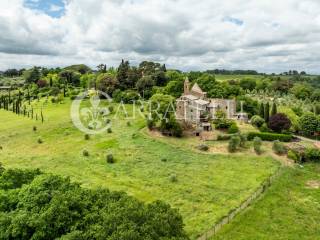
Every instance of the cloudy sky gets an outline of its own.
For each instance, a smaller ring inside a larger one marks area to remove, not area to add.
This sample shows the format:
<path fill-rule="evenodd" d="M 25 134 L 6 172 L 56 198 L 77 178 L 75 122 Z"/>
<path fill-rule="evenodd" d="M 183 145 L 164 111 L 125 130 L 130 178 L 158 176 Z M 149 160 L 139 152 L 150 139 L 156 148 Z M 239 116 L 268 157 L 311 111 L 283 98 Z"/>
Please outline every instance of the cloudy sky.
<path fill-rule="evenodd" d="M 225 1 L 215 0 L 27 0 L 0 0 L 0 70 L 38 65 L 53 67 L 81 63 L 94 67 L 100 63 L 105 63 L 109 66 L 117 66 L 122 58 L 130 60 L 133 65 L 143 60 L 150 60 L 166 63 L 168 67 L 186 70 L 200 70 L 220 68 L 233 69 L 254 69 L 265 72 L 279 72 L 291 69 L 304 70 L 313 73 L 320 73 L 320 0 L 231 0 Z"/>

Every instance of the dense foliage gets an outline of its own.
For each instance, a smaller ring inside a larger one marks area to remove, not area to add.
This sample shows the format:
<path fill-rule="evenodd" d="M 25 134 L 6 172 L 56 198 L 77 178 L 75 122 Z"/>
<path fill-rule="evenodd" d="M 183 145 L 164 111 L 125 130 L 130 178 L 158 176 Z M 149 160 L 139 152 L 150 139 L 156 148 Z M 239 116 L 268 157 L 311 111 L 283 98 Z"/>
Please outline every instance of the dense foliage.
<path fill-rule="evenodd" d="M 283 131 L 289 130 L 291 126 L 291 122 L 290 120 L 285 114 L 281 113 L 277 113 L 270 117 L 268 124 L 268 127 L 274 131 L 279 133 Z"/>
<path fill-rule="evenodd" d="M 292 139 L 292 135 L 286 134 L 269 133 L 267 132 L 252 132 L 248 133 L 248 140 L 252 140 L 256 137 L 258 137 L 265 141 L 273 141 L 278 140 L 282 142 L 290 142 Z"/>
<path fill-rule="evenodd" d="M 67 178 L 52 175 L 42 174 L 37 170 L 33 171 L 15 170 L 5 170 L 1 172 L 0 181 L 0 239 L 111 239 L 173 239 L 188 239 L 183 229 L 183 222 L 179 213 L 168 205 L 159 201 L 146 205 L 131 197 L 119 192 L 111 192 L 103 189 L 91 190 L 81 188 L 78 183 L 73 183 Z"/>

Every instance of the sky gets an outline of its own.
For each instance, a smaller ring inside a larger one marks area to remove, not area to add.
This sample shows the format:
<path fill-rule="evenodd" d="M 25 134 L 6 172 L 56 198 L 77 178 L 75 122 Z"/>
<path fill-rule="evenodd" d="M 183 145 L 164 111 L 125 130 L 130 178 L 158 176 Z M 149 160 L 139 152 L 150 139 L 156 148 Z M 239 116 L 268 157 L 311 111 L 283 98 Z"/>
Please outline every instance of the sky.
<path fill-rule="evenodd" d="M 0 69 L 40 66 L 53 67 L 84 63 L 94 68 L 102 62 L 110 66 L 118 66 L 122 59 L 128 59 L 133 66 L 144 60 L 166 63 L 167 68 L 176 68 L 184 71 L 214 69 L 251 69 L 269 73 L 286 71 L 291 69 L 304 70 L 310 73 L 320 73 L 320 0 L 230 0 L 226 1 L 216 0 L 27 0 L 0 0 Z"/>

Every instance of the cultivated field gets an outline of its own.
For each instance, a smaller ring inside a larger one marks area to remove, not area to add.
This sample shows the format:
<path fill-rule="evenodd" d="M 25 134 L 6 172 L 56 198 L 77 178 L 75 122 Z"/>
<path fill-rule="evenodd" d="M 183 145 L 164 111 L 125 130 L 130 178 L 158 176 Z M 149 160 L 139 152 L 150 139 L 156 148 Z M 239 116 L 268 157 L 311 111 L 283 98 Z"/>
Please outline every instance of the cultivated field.
<path fill-rule="evenodd" d="M 187 232 L 194 238 L 210 228 L 216 221 L 238 205 L 245 199 L 269 176 L 279 167 L 279 163 L 267 155 L 257 156 L 246 152 L 234 154 L 223 153 L 219 154 L 212 152 L 204 154 L 195 149 L 196 143 L 184 138 L 167 141 L 149 134 L 145 128 L 145 121 L 140 115 L 136 120 L 127 120 L 122 114 L 117 121 L 112 120 L 112 133 L 107 133 L 91 136 L 89 140 L 85 140 L 84 134 L 74 127 L 70 118 L 70 101 L 63 104 L 48 104 L 44 110 L 45 120 L 44 124 L 0 109 L 0 144 L 2 148 L 0 152 L 0 160 L 6 168 L 39 168 L 44 171 L 69 176 L 74 180 L 79 181 L 86 187 L 94 188 L 105 187 L 114 190 L 124 191 L 146 202 L 154 201 L 159 199 L 169 203 L 174 207 L 179 208 L 185 222 Z M 106 163 L 106 155 L 111 153 L 115 156 L 116 163 L 112 164 Z M 82 153 L 84 149 L 88 150 L 89 156 L 85 157 Z M 127 106 L 130 118 L 132 106 Z M 39 137 L 43 140 L 42 144 L 37 143 Z M 37 131 L 33 131 L 33 126 L 37 126 Z M 130 121 L 130 127 L 126 124 Z"/>

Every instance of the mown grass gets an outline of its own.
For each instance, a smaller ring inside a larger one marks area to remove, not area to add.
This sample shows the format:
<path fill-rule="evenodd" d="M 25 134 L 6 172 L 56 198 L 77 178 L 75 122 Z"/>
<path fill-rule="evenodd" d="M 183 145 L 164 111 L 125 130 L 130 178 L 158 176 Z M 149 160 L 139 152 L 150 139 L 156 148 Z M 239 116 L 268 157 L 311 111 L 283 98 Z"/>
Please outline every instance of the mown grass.
<path fill-rule="evenodd" d="M 70 118 L 70 102 L 63 104 L 49 104 L 44 110 L 45 120 L 44 124 L 0 109 L 0 144 L 3 148 L 0 152 L 0 161 L 8 168 L 39 168 L 47 172 L 68 176 L 73 180 L 81 182 L 83 186 L 93 188 L 106 187 L 112 190 L 124 191 L 146 202 L 154 201 L 158 199 L 168 202 L 174 207 L 179 208 L 185 222 L 187 231 L 193 239 L 208 229 L 221 217 L 237 206 L 257 188 L 259 184 L 277 169 L 279 164 L 269 156 L 258 156 L 239 153 L 235 155 L 203 154 L 190 147 L 186 139 L 173 139 L 169 142 L 159 140 L 143 133 L 145 122 L 141 116 L 137 115 L 137 119 L 130 120 L 131 126 L 127 125 L 128 120 L 121 114 L 117 120 L 112 120 L 112 133 L 106 133 L 90 136 L 89 140 L 85 139 L 84 134 L 74 127 Z M 117 162 L 109 165 L 106 161 L 106 156 L 111 152 Z M 83 156 L 83 149 L 89 151 L 89 156 Z M 177 182 L 170 181 L 172 175 L 176 176 Z M 39 137 L 44 141 L 41 145 L 37 141 Z M 127 106 L 130 118 L 131 106 Z M 37 131 L 33 131 L 33 126 L 37 126 Z"/>
<path fill-rule="evenodd" d="M 288 239 L 292 240 L 309 239 L 311 240 L 320 239 L 320 192 L 318 187 L 309 184 L 313 182 L 320 184 L 320 164 L 308 164 L 303 167 L 285 168 L 284 172 L 274 183 L 261 199 L 233 220 L 231 224 L 225 226 L 213 240 L 240 240 L 273 239 Z"/>

